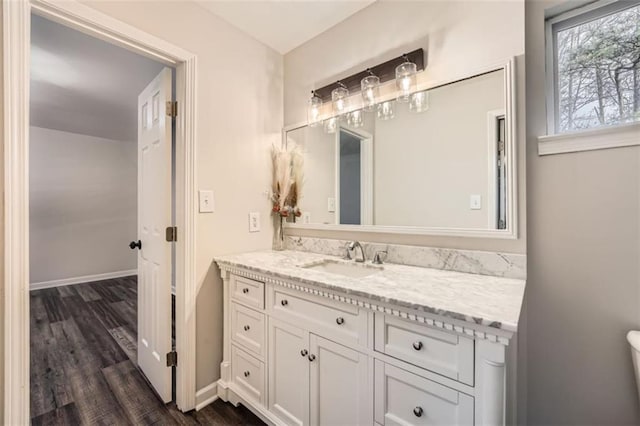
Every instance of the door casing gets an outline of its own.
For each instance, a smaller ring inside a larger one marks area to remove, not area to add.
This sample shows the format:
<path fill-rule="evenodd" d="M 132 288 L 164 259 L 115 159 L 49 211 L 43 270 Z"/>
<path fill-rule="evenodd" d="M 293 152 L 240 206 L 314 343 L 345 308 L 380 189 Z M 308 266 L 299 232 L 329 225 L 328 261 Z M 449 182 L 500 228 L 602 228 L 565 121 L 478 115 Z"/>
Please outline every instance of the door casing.
<path fill-rule="evenodd" d="M 30 423 L 29 372 L 30 347 L 29 341 L 29 97 L 30 55 L 30 20 L 33 13 L 173 67 L 176 71 L 176 99 L 180 108 L 176 123 L 176 223 L 179 238 L 176 244 L 176 281 L 182 284 L 176 287 L 176 347 L 180 361 L 176 370 L 176 402 L 180 410 L 187 411 L 196 407 L 195 344 L 196 269 L 195 260 L 195 240 L 196 118 L 196 55 L 73 0 L 58 3 L 54 0 L 8 0 L 2 2 L 3 46 L 4 204 L 3 208 L 4 222 L 4 275 L 3 398 L 4 424 L 26 424 Z"/>

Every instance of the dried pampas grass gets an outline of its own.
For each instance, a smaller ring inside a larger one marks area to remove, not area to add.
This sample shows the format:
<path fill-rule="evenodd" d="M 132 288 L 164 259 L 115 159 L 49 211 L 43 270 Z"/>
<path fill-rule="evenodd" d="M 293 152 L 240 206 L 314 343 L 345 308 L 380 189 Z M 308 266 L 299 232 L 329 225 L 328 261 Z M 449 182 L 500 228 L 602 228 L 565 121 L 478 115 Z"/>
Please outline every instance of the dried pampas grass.
<path fill-rule="evenodd" d="M 274 205 L 273 211 L 280 213 L 281 216 L 289 216 L 289 214 L 300 215 L 298 204 L 302 197 L 302 190 L 304 174 L 303 166 L 304 162 L 302 151 L 297 144 L 293 140 L 289 140 L 286 148 L 272 147 L 272 171 L 273 175 L 272 188 L 272 201 Z"/>

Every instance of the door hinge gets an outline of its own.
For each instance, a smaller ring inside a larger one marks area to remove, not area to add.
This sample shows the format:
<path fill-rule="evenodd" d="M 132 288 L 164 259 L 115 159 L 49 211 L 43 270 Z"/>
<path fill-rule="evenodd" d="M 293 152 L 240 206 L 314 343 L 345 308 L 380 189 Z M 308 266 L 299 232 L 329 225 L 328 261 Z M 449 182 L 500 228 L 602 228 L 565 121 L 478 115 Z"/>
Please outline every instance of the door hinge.
<path fill-rule="evenodd" d="M 499 141 L 498 144 L 498 150 L 501 154 L 502 153 L 505 151 L 505 142 L 503 141 Z"/>
<path fill-rule="evenodd" d="M 173 226 L 171 227 L 167 227 L 166 230 L 166 241 L 169 242 L 176 242 L 177 240 L 177 227 Z"/>
<path fill-rule="evenodd" d="M 166 363 L 167 367 L 170 367 L 177 366 L 177 352 L 175 351 L 171 351 L 166 354 Z"/>
<path fill-rule="evenodd" d="M 166 104 L 166 115 L 170 117 L 176 117 L 177 115 L 177 101 L 167 101 Z"/>

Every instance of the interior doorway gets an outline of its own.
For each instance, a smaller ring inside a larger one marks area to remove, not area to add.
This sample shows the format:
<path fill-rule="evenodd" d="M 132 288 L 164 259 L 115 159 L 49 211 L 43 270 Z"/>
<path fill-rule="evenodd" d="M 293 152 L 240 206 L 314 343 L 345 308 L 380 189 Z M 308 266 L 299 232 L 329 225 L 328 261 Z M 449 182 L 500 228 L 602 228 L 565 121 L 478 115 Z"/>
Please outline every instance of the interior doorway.
<path fill-rule="evenodd" d="M 171 369 L 167 361 L 174 349 L 172 307 L 173 245 L 164 232 L 175 224 L 173 159 L 174 123 L 173 105 L 174 71 L 160 63 L 33 14 L 31 22 L 30 176 L 30 317 L 31 421 L 37 423 L 60 417 L 85 424 L 134 422 L 141 420 L 129 407 L 131 385 L 144 411 L 153 411 L 175 398 Z"/>

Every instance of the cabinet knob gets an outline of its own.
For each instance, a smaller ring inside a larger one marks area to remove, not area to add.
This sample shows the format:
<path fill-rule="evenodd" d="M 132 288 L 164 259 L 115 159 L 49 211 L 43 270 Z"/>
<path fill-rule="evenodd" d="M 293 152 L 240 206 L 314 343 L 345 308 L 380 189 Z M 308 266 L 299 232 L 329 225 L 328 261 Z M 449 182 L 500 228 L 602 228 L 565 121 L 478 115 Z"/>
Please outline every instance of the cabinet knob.
<path fill-rule="evenodd" d="M 309 361 L 312 362 L 316 359 L 316 356 L 314 354 L 310 354 L 308 357 Z"/>
<path fill-rule="evenodd" d="M 304 357 L 308 355 L 308 351 L 305 349 L 304 349 L 300 351 L 301 356 Z"/>
<path fill-rule="evenodd" d="M 282 299 L 284 300 L 281 300 L 281 304 L 282 306 L 286 306 L 288 305 L 288 301 L 286 299 Z"/>
<path fill-rule="evenodd" d="M 245 377 L 249 377 L 250 375 L 250 371 L 245 371 L 244 374 Z M 415 414 L 415 409 L 414 412 Z"/>
<path fill-rule="evenodd" d="M 336 319 L 336 323 L 339 325 L 345 324 L 344 323 L 345 321 L 343 317 L 339 317 Z"/>
<path fill-rule="evenodd" d="M 413 409 L 413 412 L 416 417 L 421 417 L 423 414 L 423 410 L 422 408 L 418 406 Z"/>
<path fill-rule="evenodd" d="M 243 327 L 245 331 L 249 331 L 250 330 L 250 326 L 248 325 L 246 325 Z"/>
<path fill-rule="evenodd" d="M 413 343 L 413 348 L 418 351 L 422 349 L 423 347 L 423 343 L 421 341 L 417 341 Z"/>
<path fill-rule="evenodd" d="M 243 288 L 242 292 L 245 294 L 247 294 L 249 292 L 249 288 Z"/>

